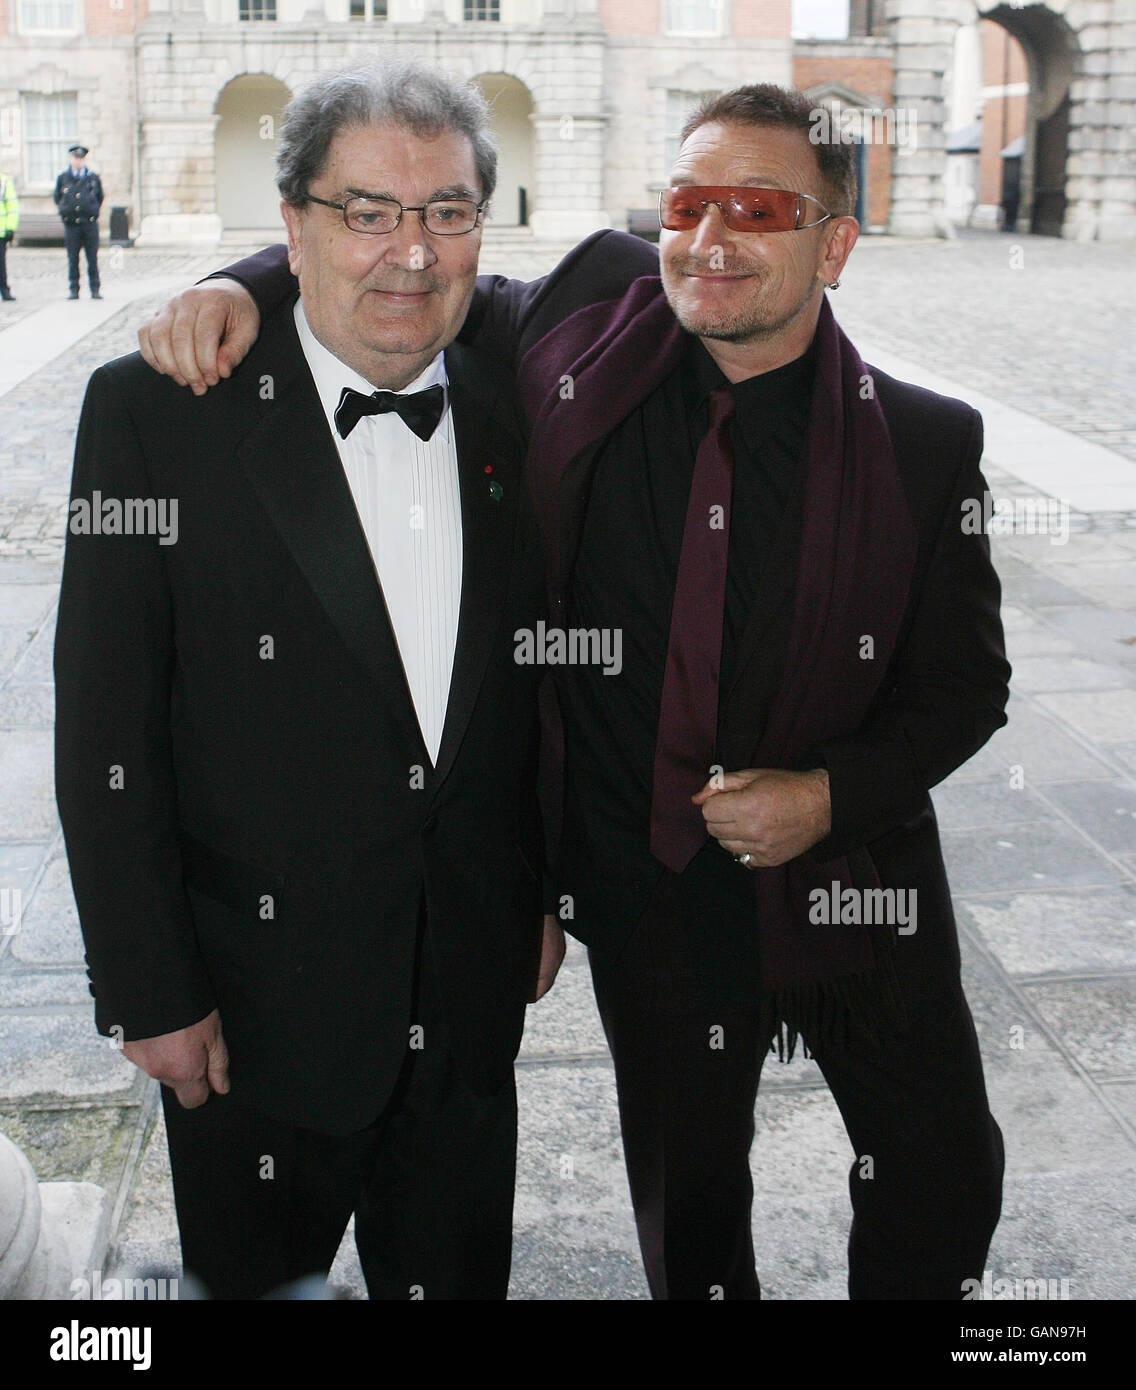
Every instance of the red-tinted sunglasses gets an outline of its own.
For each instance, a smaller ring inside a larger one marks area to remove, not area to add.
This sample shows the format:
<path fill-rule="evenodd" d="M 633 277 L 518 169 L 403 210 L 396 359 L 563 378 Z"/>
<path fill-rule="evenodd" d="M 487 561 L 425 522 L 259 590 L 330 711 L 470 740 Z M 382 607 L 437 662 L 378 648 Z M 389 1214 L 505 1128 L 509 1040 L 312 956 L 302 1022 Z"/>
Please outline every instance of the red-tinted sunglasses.
<path fill-rule="evenodd" d="M 833 215 L 812 195 L 778 189 L 744 186 L 679 186 L 663 190 L 659 202 L 660 226 L 670 231 L 688 231 L 697 229 L 708 205 L 718 206 L 726 227 L 733 231 L 767 233 L 799 230 L 819 225 Z M 804 203 L 813 203 L 823 215 L 812 221 L 804 220 L 807 213 Z"/>

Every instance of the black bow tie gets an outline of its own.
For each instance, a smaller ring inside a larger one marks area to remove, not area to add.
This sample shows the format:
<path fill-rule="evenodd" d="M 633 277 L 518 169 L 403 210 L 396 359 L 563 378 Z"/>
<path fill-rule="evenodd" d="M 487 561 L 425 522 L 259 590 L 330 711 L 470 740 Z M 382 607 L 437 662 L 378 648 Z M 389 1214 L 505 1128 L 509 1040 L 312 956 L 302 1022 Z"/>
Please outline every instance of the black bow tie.
<path fill-rule="evenodd" d="M 365 416 L 395 411 L 411 430 L 423 440 L 429 440 L 439 424 L 444 408 L 444 387 L 436 385 L 408 395 L 377 389 L 370 397 L 350 388 L 343 388 L 334 416 L 337 429 L 341 437 L 346 439 L 360 419 Z"/>

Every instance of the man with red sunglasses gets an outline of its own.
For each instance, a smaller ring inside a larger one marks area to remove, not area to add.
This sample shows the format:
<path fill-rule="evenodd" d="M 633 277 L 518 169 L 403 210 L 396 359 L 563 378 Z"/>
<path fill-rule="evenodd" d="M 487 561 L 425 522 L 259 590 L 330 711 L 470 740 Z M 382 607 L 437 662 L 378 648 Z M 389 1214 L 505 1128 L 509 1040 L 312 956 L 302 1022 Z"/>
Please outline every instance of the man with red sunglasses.
<path fill-rule="evenodd" d="M 813 141 L 815 113 L 801 94 L 762 84 L 706 100 L 688 120 L 661 208 L 660 251 L 612 230 L 587 238 L 549 275 L 531 284 L 481 278 L 462 336 L 506 360 L 515 372 L 530 427 L 528 469 L 543 532 L 554 620 L 623 634 L 623 668 L 615 680 L 589 665 L 557 671 L 566 758 L 558 874 L 571 932 L 588 945 L 598 1004 L 614 1059 L 631 1192 L 652 1296 L 675 1299 L 756 1298 L 749 1161 L 755 1096 L 765 1055 L 790 1058 L 799 1041 L 821 1067 L 853 1142 L 849 1287 L 852 1298 L 956 1299 L 981 1271 L 1000 1209 L 1004 1146 L 987 1100 L 975 1030 L 960 983 L 958 941 L 929 790 L 974 753 L 1005 720 L 1008 673 L 987 538 L 962 529 L 966 500 L 983 495 L 981 419 L 972 408 L 871 371 L 839 328 L 827 303 L 857 238 L 852 147 Z M 244 283 L 209 281 L 185 294 L 139 336 L 148 361 L 199 392 L 235 368 L 263 314 L 290 288 L 282 249 L 273 247 L 222 272 Z"/>

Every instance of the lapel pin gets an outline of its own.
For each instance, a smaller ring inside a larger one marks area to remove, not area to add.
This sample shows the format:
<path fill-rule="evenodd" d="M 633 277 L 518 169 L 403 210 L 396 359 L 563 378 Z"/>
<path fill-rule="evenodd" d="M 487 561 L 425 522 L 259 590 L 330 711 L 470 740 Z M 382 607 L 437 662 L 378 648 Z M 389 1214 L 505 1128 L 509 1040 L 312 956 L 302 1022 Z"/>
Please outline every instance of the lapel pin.
<path fill-rule="evenodd" d="M 489 493 L 491 497 L 495 502 L 500 501 L 503 494 L 503 490 L 499 482 L 494 479 L 489 482 Z M 493 471 L 493 466 L 487 464 L 484 468 L 485 475 L 492 475 Z"/>

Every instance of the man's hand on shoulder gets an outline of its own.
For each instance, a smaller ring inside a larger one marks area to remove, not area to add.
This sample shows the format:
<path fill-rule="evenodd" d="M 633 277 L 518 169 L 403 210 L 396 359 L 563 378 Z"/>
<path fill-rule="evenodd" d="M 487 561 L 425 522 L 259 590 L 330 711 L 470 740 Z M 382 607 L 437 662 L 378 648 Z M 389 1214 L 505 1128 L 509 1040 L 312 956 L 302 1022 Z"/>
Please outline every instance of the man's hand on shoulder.
<path fill-rule="evenodd" d="M 255 342 L 260 326 L 260 313 L 252 294 L 238 281 L 227 278 L 214 278 L 186 290 L 173 298 L 137 334 L 142 357 L 154 370 L 171 376 L 179 386 L 189 386 L 197 396 L 230 375 Z"/>
<path fill-rule="evenodd" d="M 206 1103 L 212 1090 L 224 1095 L 229 1090 L 228 1055 L 222 1034 L 219 1013 L 216 1009 L 204 1019 L 186 1028 L 149 1038 L 123 1043 L 122 1050 L 127 1059 L 158 1081 L 173 1088 L 183 1108 L 195 1108 Z"/>

